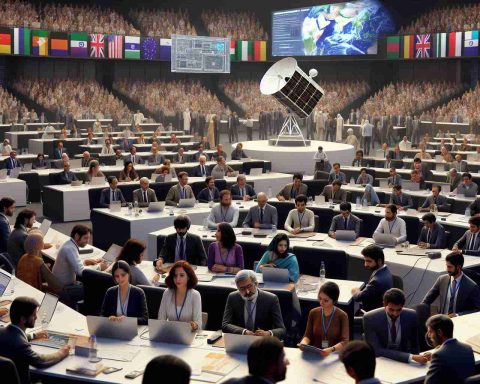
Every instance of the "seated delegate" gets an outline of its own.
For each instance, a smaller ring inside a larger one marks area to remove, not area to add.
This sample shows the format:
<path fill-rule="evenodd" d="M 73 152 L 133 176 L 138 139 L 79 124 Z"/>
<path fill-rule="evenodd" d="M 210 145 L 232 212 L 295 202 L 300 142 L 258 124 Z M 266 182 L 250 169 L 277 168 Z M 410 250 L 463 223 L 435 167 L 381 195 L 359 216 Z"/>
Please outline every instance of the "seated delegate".
<path fill-rule="evenodd" d="M 141 269 L 138 267 L 142 262 L 144 258 L 144 252 L 146 248 L 144 243 L 136 239 L 131 238 L 125 242 L 122 249 L 117 257 L 117 261 L 123 260 L 129 265 L 130 269 L 129 276 L 130 274 L 130 282 L 134 285 L 152 285 L 152 284 Z"/>
<path fill-rule="evenodd" d="M 120 173 L 118 180 L 121 182 L 126 182 L 137 181 L 139 180 L 139 176 L 135 169 L 132 161 L 125 161 L 124 166 L 124 168 Z"/>
<path fill-rule="evenodd" d="M 179 172 L 178 177 L 179 184 L 175 185 L 170 188 L 165 199 L 166 205 L 171 206 L 177 206 L 181 198 L 182 199 L 188 199 L 195 198 L 193 191 L 190 185 L 188 185 L 188 176 L 187 172 Z"/>
<path fill-rule="evenodd" d="M 149 187 L 149 179 L 146 177 L 142 177 L 140 180 L 140 188 L 133 191 L 133 199 L 134 203 L 137 202 L 139 207 L 148 207 L 151 202 L 157 202 L 157 198 L 154 190 Z"/>
<path fill-rule="evenodd" d="M 109 187 L 102 190 L 100 197 L 100 201 L 99 203 L 100 207 L 104 208 L 108 208 L 112 202 L 120 202 L 122 206 L 126 206 L 127 204 L 122 192 L 118 187 L 117 189 L 118 183 L 118 179 L 114 176 L 109 176 L 107 180 L 109 185 Z"/>
<path fill-rule="evenodd" d="M 227 223 L 221 223 L 217 225 L 217 229 L 215 234 L 216 242 L 210 243 L 208 250 L 208 256 L 207 263 L 208 267 L 212 272 L 231 273 L 236 273 L 244 268 L 244 259 L 242 246 L 236 243 L 236 237 L 232 227 Z"/>
<path fill-rule="evenodd" d="M 342 202 L 339 207 L 340 211 L 340 214 L 333 217 L 330 228 L 328 233 L 331 238 L 336 238 L 336 230 L 351 230 L 355 231 L 356 238 L 360 237 L 360 232 L 361 224 L 362 220 L 356 216 L 351 213 L 351 204 L 348 202 Z"/>
<path fill-rule="evenodd" d="M 260 192 L 257 196 L 257 201 L 258 205 L 251 207 L 250 208 L 247 215 L 244 220 L 242 226 L 245 228 L 249 228 L 270 229 L 274 226 L 277 226 L 278 217 L 277 208 L 267 203 L 268 199 L 266 194 L 264 192 Z"/>
<path fill-rule="evenodd" d="M 308 186 L 302 183 L 303 175 L 299 173 L 295 173 L 293 176 L 293 182 L 288 184 L 284 186 L 280 192 L 276 196 L 279 201 L 287 201 L 291 199 L 295 199 L 298 195 L 306 195 L 308 191 Z"/>
<path fill-rule="evenodd" d="M 218 189 L 215 185 L 215 179 L 211 176 L 207 176 L 205 180 L 205 183 L 206 187 L 200 191 L 197 197 L 199 202 L 204 203 L 214 202 L 218 202 L 219 200 L 219 195 L 220 193 Z"/>
<path fill-rule="evenodd" d="M 310 232 L 314 231 L 315 227 L 314 215 L 313 211 L 306 208 L 307 198 L 305 195 L 300 195 L 295 198 L 295 202 L 296 208 L 291 210 L 288 215 L 284 225 L 285 230 L 289 232 L 294 234 L 298 234 L 302 232 Z"/>
<path fill-rule="evenodd" d="M 239 214 L 239 208 L 234 204 L 232 204 L 232 198 L 230 190 L 222 190 L 220 193 L 220 203 L 211 208 L 210 214 L 207 219 L 208 229 L 216 229 L 217 224 L 225 222 L 229 224 L 233 227 L 237 226 Z"/>

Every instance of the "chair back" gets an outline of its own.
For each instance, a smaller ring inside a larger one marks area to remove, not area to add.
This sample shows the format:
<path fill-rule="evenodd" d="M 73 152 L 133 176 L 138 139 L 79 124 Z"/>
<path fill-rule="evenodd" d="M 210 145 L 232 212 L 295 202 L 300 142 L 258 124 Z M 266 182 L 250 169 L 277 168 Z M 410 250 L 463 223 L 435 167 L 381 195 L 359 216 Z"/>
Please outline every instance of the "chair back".
<path fill-rule="evenodd" d="M 8 253 L 0 253 L 0 269 L 2 269 L 7 272 L 11 274 L 13 274 L 14 269 L 14 265 Z"/>
<path fill-rule="evenodd" d="M 347 279 L 347 256 L 345 252 L 341 250 L 337 250 L 326 248 L 322 249 L 300 246 L 293 246 L 293 252 L 296 256 L 299 264 L 300 273 L 315 276 L 319 276 L 319 273 L 322 261 L 324 262 L 326 271 L 326 277 L 334 279 Z"/>
<path fill-rule="evenodd" d="M 392 280 L 393 288 L 397 288 L 401 290 L 403 290 L 403 288 L 404 286 L 402 277 L 401 277 L 397 275 L 392 275 Z"/>
<path fill-rule="evenodd" d="M 151 286 L 139 285 L 138 287 L 144 291 L 146 298 L 148 310 L 149 318 L 152 319 L 157 319 L 160 306 L 163 295 L 167 288 L 163 287 L 155 287 Z"/>
<path fill-rule="evenodd" d="M 203 311 L 209 314 L 208 319 L 208 323 L 206 329 L 215 331 L 222 328 L 223 315 L 227 299 L 229 294 L 236 289 L 235 286 L 229 287 L 225 287 L 202 285 L 197 285 L 196 290 L 201 294 L 202 302 L 202 311 Z"/>
<path fill-rule="evenodd" d="M 115 283 L 111 275 L 105 272 L 89 269 L 88 268 L 83 270 L 82 276 L 84 292 L 84 307 L 85 315 L 91 315 L 98 316 L 100 313 L 106 291 L 111 287 L 115 285 Z"/>
<path fill-rule="evenodd" d="M 5 357 L 0 357 L 0 377 L 3 377 L 2 381 L 5 383 L 14 384 L 20 384 L 20 381 L 16 367 L 12 360 L 9 359 Z"/>

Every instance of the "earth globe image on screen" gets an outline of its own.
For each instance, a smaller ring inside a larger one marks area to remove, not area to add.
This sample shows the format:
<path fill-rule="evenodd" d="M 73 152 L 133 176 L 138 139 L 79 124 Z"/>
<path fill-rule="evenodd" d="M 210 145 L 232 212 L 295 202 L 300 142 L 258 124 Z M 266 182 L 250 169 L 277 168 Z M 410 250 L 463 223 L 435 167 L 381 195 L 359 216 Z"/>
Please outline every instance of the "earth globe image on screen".
<path fill-rule="evenodd" d="M 353 2 L 316 6 L 312 7 L 303 21 L 302 28 L 302 35 L 305 55 L 360 55 L 377 53 L 377 41 L 378 35 L 392 33 L 395 29 L 395 24 L 391 13 L 377 0 L 360 0 Z"/>

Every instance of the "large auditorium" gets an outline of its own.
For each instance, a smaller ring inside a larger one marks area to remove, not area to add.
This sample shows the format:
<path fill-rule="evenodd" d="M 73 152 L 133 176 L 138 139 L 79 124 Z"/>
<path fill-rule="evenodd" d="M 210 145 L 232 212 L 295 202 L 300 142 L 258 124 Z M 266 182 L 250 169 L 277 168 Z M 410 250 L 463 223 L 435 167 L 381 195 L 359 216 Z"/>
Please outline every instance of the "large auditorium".
<path fill-rule="evenodd" d="M 335 384 L 480 384 L 480 0 L 76 0 L 0 0 L 0 383 L 5 384 L 158 384 L 219 383 L 237 384 L 312 383 Z"/>

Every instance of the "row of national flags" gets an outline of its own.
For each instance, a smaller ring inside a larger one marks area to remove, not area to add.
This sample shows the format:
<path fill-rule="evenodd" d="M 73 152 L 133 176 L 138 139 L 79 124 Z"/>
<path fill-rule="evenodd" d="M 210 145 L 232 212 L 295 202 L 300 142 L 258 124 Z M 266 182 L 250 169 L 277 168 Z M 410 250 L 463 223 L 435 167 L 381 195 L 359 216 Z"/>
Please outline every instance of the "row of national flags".
<path fill-rule="evenodd" d="M 414 59 L 435 58 L 458 57 L 474 57 L 479 56 L 479 30 L 474 31 L 458 32 L 444 33 L 422 34 L 399 36 L 391 36 L 387 37 L 387 59 Z"/>

